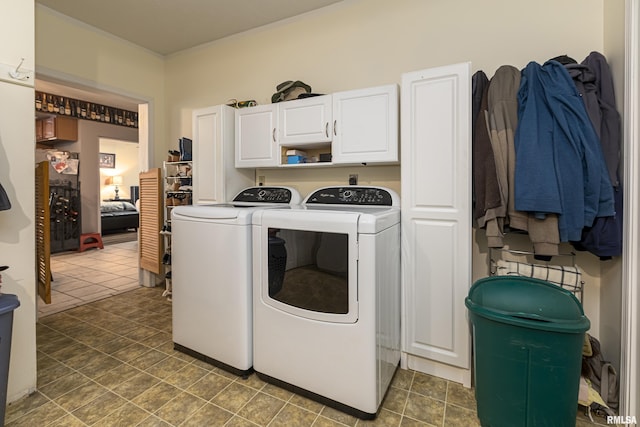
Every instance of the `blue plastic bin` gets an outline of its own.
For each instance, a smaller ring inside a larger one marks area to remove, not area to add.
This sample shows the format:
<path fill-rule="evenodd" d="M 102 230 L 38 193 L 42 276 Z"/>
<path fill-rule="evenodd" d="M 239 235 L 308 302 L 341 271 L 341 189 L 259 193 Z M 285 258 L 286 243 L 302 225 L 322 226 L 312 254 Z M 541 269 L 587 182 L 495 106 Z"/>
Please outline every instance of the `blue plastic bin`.
<path fill-rule="evenodd" d="M 0 294 L 0 382 L 0 425 L 4 425 L 5 414 L 7 395 L 7 387 L 12 334 L 13 312 L 20 304 L 16 295 L 8 294 Z"/>

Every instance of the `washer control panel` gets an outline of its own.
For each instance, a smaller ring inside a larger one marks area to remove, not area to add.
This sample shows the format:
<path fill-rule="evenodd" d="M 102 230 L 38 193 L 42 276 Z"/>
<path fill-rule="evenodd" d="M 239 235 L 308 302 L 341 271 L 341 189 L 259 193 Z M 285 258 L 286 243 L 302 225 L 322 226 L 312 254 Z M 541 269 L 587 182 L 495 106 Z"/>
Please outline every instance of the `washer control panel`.
<path fill-rule="evenodd" d="M 320 189 L 311 194 L 306 200 L 305 204 L 329 204 L 354 205 L 393 206 L 392 196 L 388 190 L 382 188 L 376 187 L 348 186 L 349 187 L 329 187 Z"/>
<path fill-rule="evenodd" d="M 292 200 L 292 192 L 290 189 L 282 187 L 252 187 L 242 190 L 233 200 L 233 202 L 264 203 L 290 203 Z"/>

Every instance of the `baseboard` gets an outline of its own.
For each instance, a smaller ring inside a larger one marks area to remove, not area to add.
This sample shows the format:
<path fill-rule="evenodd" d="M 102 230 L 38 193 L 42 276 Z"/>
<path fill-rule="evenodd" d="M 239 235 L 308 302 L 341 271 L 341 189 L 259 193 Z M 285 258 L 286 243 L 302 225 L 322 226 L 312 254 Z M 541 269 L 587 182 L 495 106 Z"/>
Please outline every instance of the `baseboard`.
<path fill-rule="evenodd" d="M 423 358 L 413 355 L 407 353 L 403 353 L 402 362 L 402 366 L 406 366 L 406 369 L 409 369 L 424 373 L 437 377 L 462 384 L 465 387 L 470 388 L 472 384 L 472 371 L 469 369 L 465 369 L 456 367 L 435 361 Z"/>

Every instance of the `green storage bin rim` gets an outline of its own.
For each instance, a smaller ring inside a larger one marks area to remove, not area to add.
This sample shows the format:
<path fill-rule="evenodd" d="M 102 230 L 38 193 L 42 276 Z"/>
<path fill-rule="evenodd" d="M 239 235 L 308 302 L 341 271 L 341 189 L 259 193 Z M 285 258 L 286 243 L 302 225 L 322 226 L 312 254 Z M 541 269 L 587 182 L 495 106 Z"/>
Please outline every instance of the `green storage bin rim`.
<path fill-rule="evenodd" d="M 572 293 L 556 285 L 539 279 L 516 276 L 493 276 L 478 280 L 471 288 L 465 300 L 465 304 L 472 314 L 503 323 L 534 329 L 568 333 L 581 333 L 587 331 L 590 326 L 589 320 L 584 314 L 582 305 Z"/>
<path fill-rule="evenodd" d="M 0 315 L 10 312 L 17 308 L 20 304 L 17 296 L 12 294 L 0 294 Z"/>

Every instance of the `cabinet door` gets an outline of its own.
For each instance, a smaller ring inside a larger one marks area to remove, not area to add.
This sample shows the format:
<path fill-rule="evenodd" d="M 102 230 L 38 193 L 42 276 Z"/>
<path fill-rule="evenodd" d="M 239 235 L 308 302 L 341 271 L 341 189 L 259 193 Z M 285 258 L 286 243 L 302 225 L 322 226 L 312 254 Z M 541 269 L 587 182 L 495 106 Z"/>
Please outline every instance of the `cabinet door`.
<path fill-rule="evenodd" d="M 404 74 L 402 78 L 402 166 L 401 170 L 402 272 L 404 291 L 404 349 L 407 353 L 466 369 L 470 368 L 470 336 L 464 301 L 471 283 L 471 138 L 471 79 L 469 62 Z"/>
<path fill-rule="evenodd" d="M 224 173 L 223 168 L 223 155 L 222 148 L 223 129 L 222 110 L 221 106 L 216 106 L 193 111 L 193 170 L 192 174 L 193 194 L 193 204 L 202 203 L 218 203 L 224 201 L 223 186 Z"/>
<path fill-rule="evenodd" d="M 35 137 L 36 141 L 39 141 L 43 139 L 43 120 L 36 120 L 35 123 Z"/>
<path fill-rule="evenodd" d="M 280 135 L 279 140 L 281 146 L 296 147 L 301 147 L 330 142 L 332 138 L 330 128 L 332 120 L 331 107 L 332 95 L 324 95 L 315 97 L 278 103 L 278 115 Z"/>
<path fill-rule="evenodd" d="M 333 98 L 334 134 L 332 146 L 332 163 L 391 163 L 398 162 L 398 93 L 397 84 L 378 87 L 334 93 Z"/>
<path fill-rule="evenodd" d="M 258 106 L 235 110 L 235 166 L 239 168 L 248 168 L 275 166 L 280 163 L 280 152 L 277 140 L 277 109 L 275 104 Z"/>
<path fill-rule="evenodd" d="M 56 139 L 56 123 L 54 117 L 50 117 L 42 120 L 42 139 L 46 140 L 51 139 Z"/>

